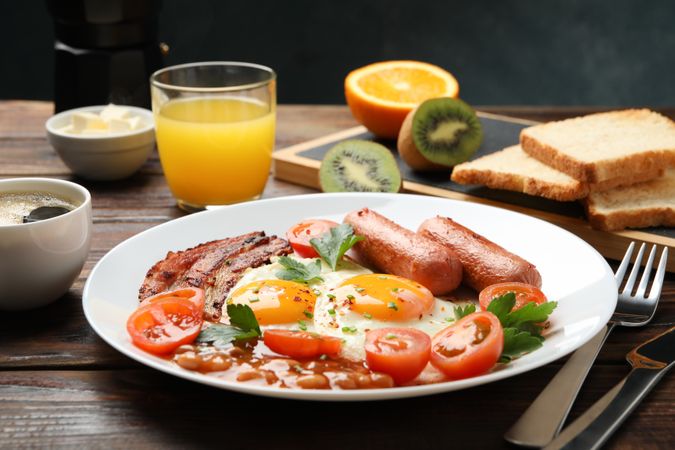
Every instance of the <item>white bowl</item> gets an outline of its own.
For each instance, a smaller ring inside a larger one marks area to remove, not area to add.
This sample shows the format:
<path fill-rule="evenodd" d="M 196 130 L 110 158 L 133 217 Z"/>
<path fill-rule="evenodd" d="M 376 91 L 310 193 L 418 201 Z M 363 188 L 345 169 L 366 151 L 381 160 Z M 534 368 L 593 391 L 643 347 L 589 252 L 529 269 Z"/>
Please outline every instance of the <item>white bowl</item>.
<path fill-rule="evenodd" d="M 91 195 L 86 188 L 74 183 L 57 179 L 41 178 L 18 178 L 0 180 L 0 192 L 48 192 L 64 198 L 74 203 L 77 208 L 63 215 L 37 222 L 11 225 L 0 225 L 0 310 L 22 310 L 42 306 L 57 299 L 66 293 L 81 271 L 89 251 L 92 223 Z"/>
<path fill-rule="evenodd" d="M 92 180 L 108 181 L 125 178 L 136 172 L 145 162 L 154 148 L 155 139 L 153 115 L 151 111 L 143 108 L 125 106 L 132 114 L 140 116 L 144 123 L 143 127 L 134 131 L 96 135 L 71 134 L 60 130 L 70 124 L 70 116 L 76 112 L 86 112 L 99 113 L 106 105 L 100 105 L 71 109 L 52 116 L 46 123 L 47 138 L 66 165 L 76 174 L 84 178 Z"/>

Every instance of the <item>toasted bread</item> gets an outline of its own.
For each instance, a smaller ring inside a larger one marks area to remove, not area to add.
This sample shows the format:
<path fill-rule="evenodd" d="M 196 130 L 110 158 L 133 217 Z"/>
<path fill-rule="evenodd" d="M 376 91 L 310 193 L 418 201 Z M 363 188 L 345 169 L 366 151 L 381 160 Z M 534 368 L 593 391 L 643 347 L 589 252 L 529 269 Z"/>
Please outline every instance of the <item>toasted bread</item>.
<path fill-rule="evenodd" d="M 587 214 L 589 221 L 594 228 L 613 231 L 628 228 L 641 228 L 655 226 L 675 226 L 675 169 L 668 169 L 664 176 L 648 181 L 599 193 L 591 193 L 585 202 Z"/>
<path fill-rule="evenodd" d="M 675 164 L 675 123 L 667 117 L 646 109 L 631 109 L 593 114 L 581 117 L 538 125 L 521 130 L 520 143 L 526 153 L 548 165 L 565 173 L 578 180 L 599 185 L 609 180 L 620 180 L 624 184 L 632 184 L 658 172 L 662 168 Z"/>
<path fill-rule="evenodd" d="M 550 167 L 526 154 L 518 144 L 465 163 L 460 164 L 454 167 L 451 177 L 452 181 L 462 184 L 482 184 L 491 188 L 510 190 L 560 201 L 571 201 L 585 197 L 589 191 L 588 185 Z"/>

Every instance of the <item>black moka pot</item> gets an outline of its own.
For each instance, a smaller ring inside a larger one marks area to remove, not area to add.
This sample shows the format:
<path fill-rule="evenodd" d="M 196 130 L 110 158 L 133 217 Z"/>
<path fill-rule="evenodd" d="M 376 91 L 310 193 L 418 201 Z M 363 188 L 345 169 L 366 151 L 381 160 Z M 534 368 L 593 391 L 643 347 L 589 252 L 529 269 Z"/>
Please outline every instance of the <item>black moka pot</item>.
<path fill-rule="evenodd" d="M 46 0 L 49 11 L 54 20 L 55 38 L 55 84 L 54 100 L 56 112 L 77 107 L 111 103 L 144 107 L 150 107 L 149 78 L 153 72 L 161 67 L 164 44 L 160 45 L 158 41 L 158 22 L 161 0 Z"/>

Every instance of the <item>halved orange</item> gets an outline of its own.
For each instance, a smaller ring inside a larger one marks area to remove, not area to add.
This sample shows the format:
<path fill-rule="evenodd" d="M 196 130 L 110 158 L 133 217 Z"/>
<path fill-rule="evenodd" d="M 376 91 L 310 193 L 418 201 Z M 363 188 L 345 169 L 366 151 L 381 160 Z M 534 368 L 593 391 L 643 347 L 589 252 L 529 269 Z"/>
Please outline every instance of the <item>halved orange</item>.
<path fill-rule="evenodd" d="M 406 115 L 422 102 L 431 98 L 444 97 L 458 97 L 459 87 L 453 75 L 438 66 L 418 61 L 388 61 L 368 65 L 350 72 L 345 80 L 345 94 L 347 102 L 355 119 L 376 135 L 387 138 L 396 138 Z"/>

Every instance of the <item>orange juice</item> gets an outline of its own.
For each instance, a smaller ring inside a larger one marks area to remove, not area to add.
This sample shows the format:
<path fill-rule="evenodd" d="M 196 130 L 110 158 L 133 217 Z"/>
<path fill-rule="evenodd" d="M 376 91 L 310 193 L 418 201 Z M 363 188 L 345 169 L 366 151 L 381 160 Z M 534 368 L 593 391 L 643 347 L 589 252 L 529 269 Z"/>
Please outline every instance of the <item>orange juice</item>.
<path fill-rule="evenodd" d="M 253 99 L 230 97 L 209 97 L 172 100 L 163 105 L 155 117 L 157 144 L 164 173 L 173 195 L 184 204 L 198 206 L 227 204 L 257 198 L 263 191 L 269 172 L 274 141 L 275 121 L 275 110 L 268 105 Z"/>

